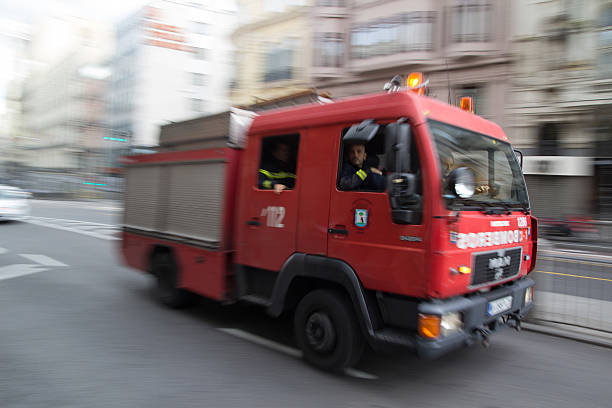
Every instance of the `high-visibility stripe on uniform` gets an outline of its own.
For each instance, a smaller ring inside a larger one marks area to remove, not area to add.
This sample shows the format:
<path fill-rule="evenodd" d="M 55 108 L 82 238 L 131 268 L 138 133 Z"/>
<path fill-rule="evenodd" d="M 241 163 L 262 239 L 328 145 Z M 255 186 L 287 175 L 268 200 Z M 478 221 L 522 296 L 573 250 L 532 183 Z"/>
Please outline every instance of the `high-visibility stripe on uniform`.
<path fill-rule="evenodd" d="M 356 173 L 358 176 L 362 181 L 366 179 L 367 175 L 367 173 L 363 170 L 361 169 L 356 172 Z"/>
<path fill-rule="evenodd" d="M 272 188 L 272 182 L 269 180 L 264 180 L 262 184 L 264 188 L 268 188 L 268 189 Z"/>
<path fill-rule="evenodd" d="M 259 172 L 263 174 L 267 177 L 273 179 L 278 179 L 291 178 L 295 179 L 296 175 L 292 173 L 288 172 L 270 172 L 266 170 L 262 169 L 259 169 Z"/>

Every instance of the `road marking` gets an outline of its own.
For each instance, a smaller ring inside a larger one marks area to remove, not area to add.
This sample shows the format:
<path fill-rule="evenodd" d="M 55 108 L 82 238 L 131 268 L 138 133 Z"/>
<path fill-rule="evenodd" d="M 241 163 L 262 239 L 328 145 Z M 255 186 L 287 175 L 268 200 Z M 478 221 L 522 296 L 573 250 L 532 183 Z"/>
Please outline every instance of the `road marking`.
<path fill-rule="evenodd" d="M 88 225 L 98 225 L 96 226 L 115 228 L 117 227 L 117 225 L 111 224 L 98 223 L 89 221 L 74 220 L 68 219 L 55 218 L 45 217 L 35 217 L 31 216 L 27 218 L 30 218 L 38 220 L 44 220 L 57 221 L 69 223 Z"/>
<path fill-rule="evenodd" d="M 582 264 L 589 265 L 600 266 L 612 268 L 612 263 L 607 262 L 585 261 L 578 260 L 558 257 L 554 257 L 538 256 L 537 259 L 538 260 L 557 261 L 562 262 Z"/>
<path fill-rule="evenodd" d="M 238 329 L 228 328 L 218 328 L 218 330 L 230 335 L 265 347 L 285 354 L 297 358 L 301 358 L 302 354 L 301 351 L 264 338 Z"/>
<path fill-rule="evenodd" d="M 21 256 L 32 261 L 41 265 L 48 266 L 67 266 L 67 265 L 61 262 L 47 256 L 39 254 L 18 254 Z"/>
<path fill-rule="evenodd" d="M 278 343 L 253 334 L 244 331 L 239 329 L 227 328 L 218 328 L 218 330 L 225 333 L 244 340 L 260 345 L 272 350 L 277 351 L 295 358 L 302 358 L 302 353 L 300 350 Z M 351 368 L 345 369 L 345 374 L 352 377 L 362 379 L 375 380 L 379 378 L 374 375 L 358 370 Z"/>
<path fill-rule="evenodd" d="M 120 238 L 113 236 L 106 235 L 84 230 L 81 230 L 77 228 L 63 226 L 43 221 L 33 217 L 27 217 L 22 221 L 29 223 L 45 227 L 57 229 L 77 233 L 89 236 L 96 238 L 108 240 L 119 240 Z M 109 226 L 106 224 L 100 224 L 103 226 Z"/>
<path fill-rule="evenodd" d="M 535 271 L 536 273 L 540 273 L 547 274 L 563 276 L 580 278 L 596 280 L 612 282 L 612 279 L 599 278 L 579 275 L 567 274 L 554 272 L 544 271 Z"/>
<path fill-rule="evenodd" d="M 345 374 L 352 377 L 360 379 L 375 380 L 379 378 L 376 376 L 353 368 L 349 368 L 345 370 Z"/>
<path fill-rule="evenodd" d="M 39 265 L 25 264 L 14 264 L 9 266 L 0 267 L 0 280 L 10 279 L 33 274 L 41 272 L 48 270 Z"/>

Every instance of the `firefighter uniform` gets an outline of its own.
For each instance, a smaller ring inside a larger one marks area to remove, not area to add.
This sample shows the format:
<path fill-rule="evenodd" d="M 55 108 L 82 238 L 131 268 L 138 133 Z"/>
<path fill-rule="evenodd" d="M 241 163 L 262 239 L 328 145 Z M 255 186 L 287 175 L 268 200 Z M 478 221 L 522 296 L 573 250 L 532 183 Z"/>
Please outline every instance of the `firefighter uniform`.
<path fill-rule="evenodd" d="M 340 183 L 340 187 L 344 190 L 361 190 L 384 191 L 385 189 L 386 180 L 384 176 L 372 172 L 369 167 L 361 168 L 356 167 L 348 162 L 344 162 Z"/>
<path fill-rule="evenodd" d="M 279 160 L 273 160 L 268 163 L 263 165 L 259 170 L 258 179 L 258 185 L 260 189 L 274 189 L 274 185 L 279 184 L 285 185 L 289 189 L 293 189 L 295 185 L 296 177 L 294 169 L 286 163 Z"/>

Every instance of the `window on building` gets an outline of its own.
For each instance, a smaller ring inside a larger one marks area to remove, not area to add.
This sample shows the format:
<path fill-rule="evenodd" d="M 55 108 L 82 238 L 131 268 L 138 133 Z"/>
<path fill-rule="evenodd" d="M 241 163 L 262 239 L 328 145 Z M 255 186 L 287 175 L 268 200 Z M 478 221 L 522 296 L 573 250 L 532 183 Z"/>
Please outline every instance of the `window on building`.
<path fill-rule="evenodd" d="M 541 126 L 539 130 L 539 135 L 538 139 L 539 143 L 538 150 L 539 150 L 538 154 L 542 156 L 550 156 L 559 155 L 559 126 L 555 123 L 546 123 Z"/>
<path fill-rule="evenodd" d="M 205 85 L 205 75 L 200 73 L 192 73 L 192 84 L 196 86 L 201 86 Z"/>
<path fill-rule="evenodd" d="M 316 66 L 325 67 L 340 67 L 343 65 L 344 45 L 344 41 L 343 34 L 339 33 L 317 33 L 315 39 L 315 62 Z"/>
<path fill-rule="evenodd" d="M 456 4 L 452 8 L 451 35 L 451 41 L 455 43 L 476 42 L 487 42 L 492 40 L 491 23 L 493 7 L 490 0 L 456 0 Z"/>
<path fill-rule="evenodd" d="M 204 103 L 202 99 L 196 98 L 191 98 L 191 110 L 194 112 L 204 112 Z"/>
<path fill-rule="evenodd" d="M 291 79 L 293 76 L 293 68 L 294 46 L 293 41 L 286 41 L 282 44 L 276 44 L 269 46 L 265 56 L 265 63 L 264 82 L 270 82 Z"/>
<path fill-rule="evenodd" d="M 598 62 L 600 75 L 608 79 L 612 73 L 612 5 L 608 5 L 601 14 L 600 20 L 599 39 L 598 38 L 599 46 L 599 51 Z"/>
<path fill-rule="evenodd" d="M 295 188 L 297 177 L 297 164 L 299 144 L 299 134 L 290 134 L 292 135 L 275 136 L 267 137 L 262 139 L 260 163 L 257 176 L 257 185 L 259 189 L 270 190 L 290 190 Z"/>
<path fill-rule="evenodd" d="M 317 0 L 317 6 L 324 7 L 343 7 L 347 4 L 345 0 Z"/>
<path fill-rule="evenodd" d="M 351 31 L 351 59 L 364 59 L 379 56 L 412 51 L 428 51 L 432 49 L 433 37 L 433 28 L 435 12 L 417 12 L 405 13 L 389 18 L 370 22 L 353 27 Z"/>

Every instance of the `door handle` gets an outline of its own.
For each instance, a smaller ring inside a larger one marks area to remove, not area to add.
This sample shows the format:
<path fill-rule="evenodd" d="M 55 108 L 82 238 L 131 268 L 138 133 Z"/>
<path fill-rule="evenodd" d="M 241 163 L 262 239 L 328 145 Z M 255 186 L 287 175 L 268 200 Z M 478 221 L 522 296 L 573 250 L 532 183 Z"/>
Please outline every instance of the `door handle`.
<path fill-rule="evenodd" d="M 329 228 L 328 231 L 328 233 L 333 234 L 347 235 L 348 237 L 348 233 L 349 233 L 347 229 L 335 228 Z"/>
<path fill-rule="evenodd" d="M 247 225 L 252 226 L 259 226 L 262 224 L 259 221 L 255 220 L 249 220 L 245 223 L 247 223 Z"/>

